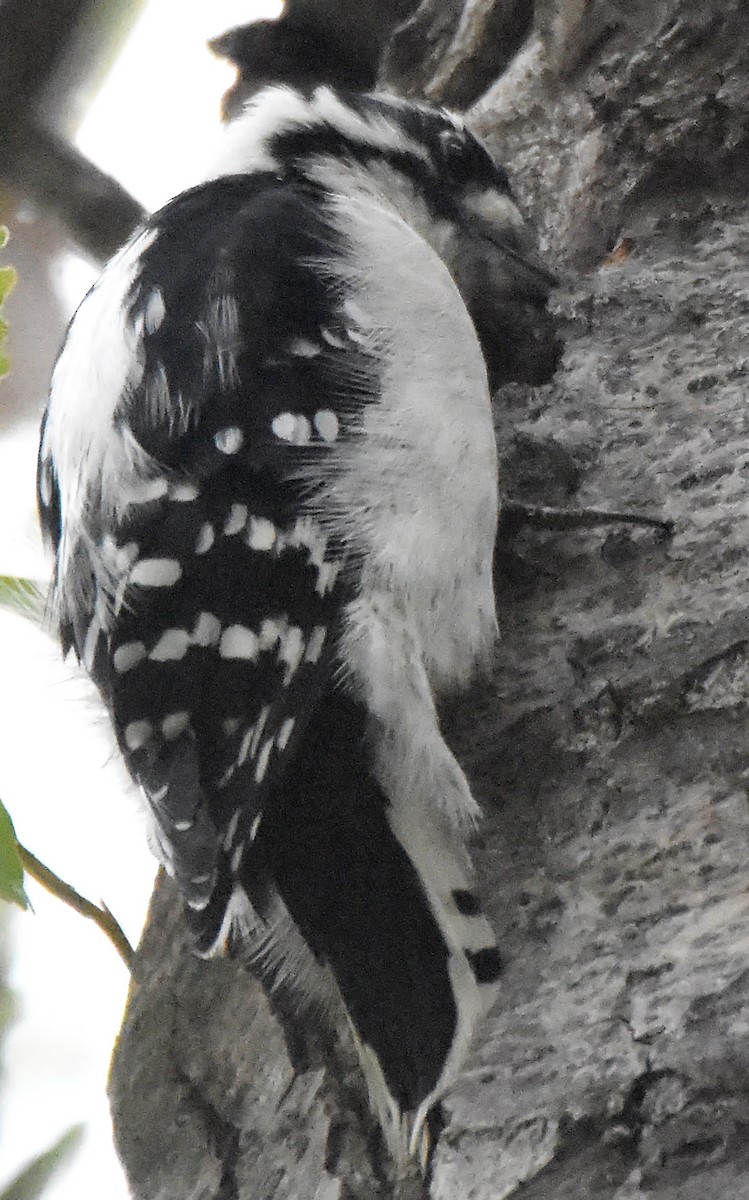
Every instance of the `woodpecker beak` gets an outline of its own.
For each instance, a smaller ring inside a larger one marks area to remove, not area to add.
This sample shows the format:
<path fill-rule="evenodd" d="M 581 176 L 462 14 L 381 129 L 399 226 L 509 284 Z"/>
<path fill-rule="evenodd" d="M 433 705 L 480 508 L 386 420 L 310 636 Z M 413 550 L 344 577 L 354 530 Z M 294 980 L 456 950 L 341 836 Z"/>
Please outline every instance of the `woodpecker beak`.
<path fill-rule="evenodd" d="M 492 390 L 504 383 L 514 381 L 538 385 L 549 381 L 557 368 L 563 349 L 556 321 L 547 306 L 551 292 L 558 283 L 557 277 L 545 267 L 538 255 L 533 234 L 510 196 L 491 189 L 466 193 L 463 204 L 464 220 L 457 235 L 454 275 L 475 325 L 484 354 Z"/>

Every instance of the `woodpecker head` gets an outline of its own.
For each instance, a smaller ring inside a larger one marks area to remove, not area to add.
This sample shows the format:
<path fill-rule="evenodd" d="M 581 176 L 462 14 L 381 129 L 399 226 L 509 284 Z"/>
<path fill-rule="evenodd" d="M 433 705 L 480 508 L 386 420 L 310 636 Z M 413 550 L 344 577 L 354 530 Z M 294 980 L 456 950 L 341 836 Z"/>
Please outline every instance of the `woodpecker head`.
<path fill-rule="evenodd" d="M 268 171 L 335 194 L 364 195 L 391 209 L 431 245 L 448 267 L 470 313 L 483 350 L 492 387 L 511 381 L 539 384 L 549 380 L 557 367 L 563 349 L 546 303 L 556 280 L 538 258 L 533 232 L 515 202 L 507 174 L 457 116 L 446 110 L 381 94 L 343 96 L 324 86 L 306 94 L 284 87 L 272 87 L 258 94 L 227 130 L 227 143 L 217 173 Z"/>

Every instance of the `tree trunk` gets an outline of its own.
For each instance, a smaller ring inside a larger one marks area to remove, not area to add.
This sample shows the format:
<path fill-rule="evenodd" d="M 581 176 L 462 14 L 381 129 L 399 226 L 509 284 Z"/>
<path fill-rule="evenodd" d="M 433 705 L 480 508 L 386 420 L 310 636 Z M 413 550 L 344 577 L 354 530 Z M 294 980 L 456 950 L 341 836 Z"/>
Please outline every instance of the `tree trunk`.
<path fill-rule="evenodd" d="M 345 1047 L 331 1059 L 326 1031 L 273 1007 L 241 962 L 197 962 L 189 953 L 178 900 L 168 880 L 157 888 L 112 1073 L 111 1092 L 118 1144 L 138 1200 L 335 1200 L 427 1194 L 437 1200 L 747 1200 L 749 1196 L 749 902 L 747 891 L 749 743 L 749 414 L 749 212 L 749 11 L 744 0 L 629 3 L 579 2 L 540 7 L 532 40 L 469 116 L 507 165 L 565 279 L 559 298 L 568 349 L 555 383 L 540 389 L 508 387 L 495 400 L 507 491 L 533 501 L 583 503 L 671 516 L 677 528 L 670 542 L 646 531 L 522 532 L 499 547 L 497 572 L 501 637 L 493 679 L 445 716 L 446 727 L 487 814 L 476 849 L 484 896 L 500 934 L 506 963 L 502 991 L 464 1074 L 445 1101 L 446 1123 L 428 1186 L 394 1180 L 365 1115 L 357 1074 Z"/>

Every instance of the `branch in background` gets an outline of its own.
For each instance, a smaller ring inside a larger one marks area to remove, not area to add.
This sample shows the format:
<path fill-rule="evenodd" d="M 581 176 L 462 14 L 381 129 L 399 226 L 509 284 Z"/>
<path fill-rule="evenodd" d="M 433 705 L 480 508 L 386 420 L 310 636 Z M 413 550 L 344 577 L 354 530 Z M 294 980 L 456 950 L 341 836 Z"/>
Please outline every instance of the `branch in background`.
<path fill-rule="evenodd" d="M 25 1166 L 17 1176 L 5 1187 L 0 1195 L 0 1200 L 37 1200 L 45 1192 L 50 1181 L 55 1178 L 58 1172 L 78 1150 L 85 1132 L 85 1126 L 79 1123 L 73 1126 L 51 1147 Z"/>
<path fill-rule="evenodd" d="M 92 0 L 60 0 L 52 7 L 44 0 L 2 0 L 3 36 L 0 40 L 0 90 L 3 96 L 3 117 L 0 129 L 0 182 L 57 216 L 86 253 L 99 260 L 109 257 L 126 239 L 143 216 L 142 208 L 128 192 L 84 157 L 64 137 L 74 126 L 81 105 L 140 7 L 142 0 L 111 0 L 105 6 Z"/>
<path fill-rule="evenodd" d="M 130 971 L 133 958 L 133 949 L 117 920 L 105 906 L 99 907 L 83 897 L 73 888 L 37 859 L 32 853 L 19 843 L 18 852 L 25 871 L 48 891 L 81 915 L 93 921 L 110 940 Z"/>
<path fill-rule="evenodd" d="M 143 208 L 118 182 L 100 170 L 61 136 L 32 123 L 25 123 L 24 128 L 14 128 L 12 138 L 0 143 L 0 166 L 4 180 L 14 188 L 59 217 L 72 236 L 88 254 L 98 259 L 106 259 L 117 250 L 145 215 Z"/>
<path fill-rule="evenodd" d="M 74 133 L 128 33 L 148 0 L 57 0 L 53 5 L 47 0 L 1 0 L 3 36 L 0 40 L 0 93 L 3 97 L 3 125 L 10 127 L 32 116 L 67 136 Z"/>
<path fill-rule="evenodd" d="M 474 0 L 469 5 L 462 0 L 423 0 L 411 18 L 395 30 L 381 65 L 381 82 L 408 96 L 423 97 L 462 110 L 468 107 L 499 78 L 523 45 L 531 30 L 534 14 L 534 0 Z"/>
<path fill-rule="evenodd" d="M 19 117 L 23 118 L 35 103 L 90 4 L 90 0 L 59 0 L 52 6 L 45 0 L 2 0 L 3 36 L 0 40 L 0 77 L 3 93 L 3 124 L 12 125 Z"/>

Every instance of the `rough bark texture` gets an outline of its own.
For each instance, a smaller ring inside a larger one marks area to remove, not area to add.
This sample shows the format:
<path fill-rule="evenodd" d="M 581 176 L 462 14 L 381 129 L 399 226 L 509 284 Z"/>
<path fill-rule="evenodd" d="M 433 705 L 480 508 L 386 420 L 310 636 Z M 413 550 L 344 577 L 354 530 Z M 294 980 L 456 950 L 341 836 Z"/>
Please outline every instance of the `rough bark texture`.
<path fill-rule="evenodd" d="M 533 0 L 447 0 L 423 0 L 412 18 L 395 30 L 382 65 L 382 81 L 405 95 L 423 97 L 457 108 L 465 108 L 482 93 L 508 65 L 527 36 L 533 17 Z"/>
<path fill-rule="evenodd" d="M 572 4 L 541 10 L 540 33 L 480 103 L 472 118 L 504 158 L 539 223 L 550 254 L 568 272 L 559 303 L 567 325 L 568 352 L 555 384 L 541 389 L 504 388 L 495 406 L 508 490 L 530 499 L 665 512 L 677 523 L 670 543 L 647 532 L 518 535 L 497 557 L 502 638 L 494 678 L 444 719 L 487 812 L 477 852 L 484 895 L 502 937 L 506 960 L 502 992 L 462 1079 L 448 1098 L 428 1194 L 439 1200 L 684 1200 L 749 1198 L 749 900 L 747 896 L 749 643 L 749 353 L 749 217 L 745 202 L 749 108 L 749 13 L 743 1 L 664 0 L 652 5 Z M 240 963 L 197 963 L 187 954 L 178 903 L 166 883 L 157 892 L 113 1072 L 112 1095 L 119 1145 L 139 1200 L 311 1200 L 419 1195 L 418 1185 L 393 1182 L 365 1120 L 345 1051 L 328 1070 L 325 1031 L 302 1029 L 275 1013 Z"/>

